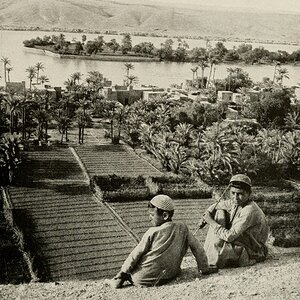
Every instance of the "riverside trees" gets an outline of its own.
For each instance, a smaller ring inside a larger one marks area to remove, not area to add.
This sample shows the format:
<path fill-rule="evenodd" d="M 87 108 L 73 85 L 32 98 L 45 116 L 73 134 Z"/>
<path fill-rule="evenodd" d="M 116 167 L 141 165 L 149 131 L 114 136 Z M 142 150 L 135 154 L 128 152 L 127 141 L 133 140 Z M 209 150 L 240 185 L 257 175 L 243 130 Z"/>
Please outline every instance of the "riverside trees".
<path fill-rule="evenodd" d="M 222 42 L 217 42 L 214 47 L 209 42 L 205 48 L 198 47 L 191 49 L 186 41 L 179 39 L 175 40 L 171 38 L 167 38 L 157 49 L 150 40 L 134 45 L 132 43 L 132 39 L 129 33 L 124 34 L 120 45 L 114 38 L 106 43 L 103 36 L 98 36 L 93 40 L 87 41 L 86 37 L 80 41 L 68 42 L 63 34 L 33 38 L 34 39 L 22 41 L 25 47 L 35 47 L 50 50 L 61 54 L 84 55 L 92 55 L 104 53 L 111 53 L 121 55 L 134 55 L 150 57 L 158 57 L 162 60 L 166 61 L 187 62 L 201 62 L 206 55 L 205 61 L 209 65 L 212 61 L 212 57 L 219 62 L 242 62 L 248 64 L 272 64 L 277 61 L 282 64 L 289 63 L 295 63 L 300 62 L 300 50 L 296 50 L 291 53 L 284 51 L 270 51 L 262 47 L 253 48 L 251 44 L 242 43 L 238 46 L 228 50 Z M 210 57 L 210 63 L 208 60 Z"/>

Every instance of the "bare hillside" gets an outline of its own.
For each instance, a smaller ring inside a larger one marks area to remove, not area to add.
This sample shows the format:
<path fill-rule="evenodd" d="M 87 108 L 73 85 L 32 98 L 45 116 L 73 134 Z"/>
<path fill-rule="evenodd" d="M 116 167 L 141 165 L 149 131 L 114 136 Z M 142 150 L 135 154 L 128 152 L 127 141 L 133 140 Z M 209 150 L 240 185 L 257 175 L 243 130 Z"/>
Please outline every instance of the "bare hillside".
<path fill-rule="evenodd" d="M 212 36 L 216 37 L 264 40 L 289 41 L 300 42 L 300 15 L 291 13 L 269 13 L 256 11 L 243 11 L 239 9 L 223 10 L 219 8 L 198 8 L 189 7 L 185 8 L 149 5 L 129 4 L 120 3 L 116 1 L 98 0 L 49 0 L 45 1 L 35 0 L 2 0 L 0 4 L 0 23 L 3 28 L 30 28 L 70 30 L 82 29 L 84 31 L 99 31 L 114 30 L 120 32 L 145 32 L 172 35 L 176 34 L 183 35 Z"/>
<path fill-rule="evenodd" d="M 185 8 L 148 5 L 124 4 L 116 1 L 94 0 L 49 0 L 45 1 L 35 0 L 2 0 L 0 4 L 0 23 L 3 28 L 31 28 L 69 30 L 80 29 L 84 31 L 99 31 L 114 30 L 120 32 L 145 32 L 171 35 L 178 34 L 202 36 L 212 36 L 217 37 L 264 40 L 287 41 L 300 42 L 299 26 L 300 22 L 300 14 L 278 14 L 272 13 L 249 12 L 237 10 L 228 10 L 201 8 L 195 9 L 191 7 Z"/>

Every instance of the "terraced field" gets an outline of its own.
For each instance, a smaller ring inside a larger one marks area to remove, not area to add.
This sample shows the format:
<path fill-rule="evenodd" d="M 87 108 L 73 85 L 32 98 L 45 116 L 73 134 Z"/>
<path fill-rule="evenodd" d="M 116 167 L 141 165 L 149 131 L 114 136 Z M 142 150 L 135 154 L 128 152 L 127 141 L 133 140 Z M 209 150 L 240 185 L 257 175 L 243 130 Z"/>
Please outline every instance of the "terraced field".
<path fill-rule="evenodd" d="M 45 274 L 45 278 L 53 280 L 78 279 L 92 279 L 111 276 L 120 268 L 121 264 L 134 246 L 135 242 L 118 223 L 107 208 L 98 201 L 91 192 L 80 167 L 70 149 L 53 147 L 51 151 L 28 151 L 23 172 L 19 174 L 16 186 L 8 188 L 8 195 L 13 204 L 16 220 L 25 233 L 27 239 L 34 253 L 42 263 L 42 269 Z"/>
<path fill-rule="evenodd" d="M 18 187 L 9 189 L 9 194 L 17 211 L 17 215 L 25 232 L 30 233 L 39 256 L 43 261 L 44 268 L 51 280 L 74 279 L 91 279 L 109 276 L 113 275 L 119 268 L 121 264 L 134 245 L 134 243 L 127 234 L 114 219 L 105 206 L 98 203 L 89 190 L 88 186 L 72 185 L 54 186 L 46 188 L 30 188 Z"/>
<path fill-rule="evenodd" d="M 121 176 L 133 176 L 144 175 L 155 176 L 161 175 L 161 172 L 156 169 L 147 162 L 139 157 L 127 148 L 127 146 L 121 145 L 83 145 L 75 148 L 77 153 L 84 165 L 90 177 L 97 175 L 102 175 L 115 174 Z"/>
<path fill-rule="evenodd" d="M 19 173 L 17 177 L 17 184 L 27 184 L 37 182 L 44 182 L 65 180 L 75 181 L 79 182 L 85 180 L 81 169 L 74 156 L 69 148 L 52 147 L 44 150 L 33 150 L 26 152 L 26 156 L 23 163 L 22 168 L 22 173 Z"/>
<path fill-rule="evenodd" d="M 136 202 L 118 203 L 110 203 L 111 207 L 116 211 L 140 239 L 147 229 L 151 226 L 148 213 L 147 206 L 147 201 L 134 201 Z M 196 229 L 200 219 L 206 208 L 212 203 L 210 199 L 175 199 L 175 208 L 174 221 L 183 222 L 187 224 L 193 234 Z M 207 230 L 207 225 L 204 229 L 198 230 L 196 236 L 200 241 L 203 245 Z"/>

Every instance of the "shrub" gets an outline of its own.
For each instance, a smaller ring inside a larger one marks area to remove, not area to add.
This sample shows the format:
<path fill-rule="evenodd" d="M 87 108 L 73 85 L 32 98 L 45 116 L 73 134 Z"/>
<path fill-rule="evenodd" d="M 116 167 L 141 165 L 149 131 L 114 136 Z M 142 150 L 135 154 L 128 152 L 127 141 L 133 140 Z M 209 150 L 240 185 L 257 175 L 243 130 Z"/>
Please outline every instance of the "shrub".
<path fill-rule="evenodd" d="M 0 175 L 1 183 L 8 184 L 12 183 L 16 170 L 21 162 L 21 151 L 22 147 L 20 139 L 17 135 L 4 135 L 0 140 Z"/>
<path fill-rule="evenodd" d="M 136 177 L 138 178 L 128 177 L 121 177 L 114 174 L 113 175 L 101 176 L 95 176 L 93 179 L 93 184 L 97 184 L 100 188 L 102 190 L 103 196 L 104 201 L 122 201 L 141 200 L 150 198 L 150 191 L 146 184 L 145 178 L 141 176 Z"/>
<path fill-rule="evenodd" d="M 158 188 L 157 193 L 162 194 L 166 194 L 171 197 L 178 198 L 195 198 L 193 197 L 202 198 L 207 198 L 211 197 L 211 188 L 205 183 L 194 178 L 179 176 L 163 176 L 159 177 L 153 177 L 152 180 L 154 184 L 157 184 Z"/>

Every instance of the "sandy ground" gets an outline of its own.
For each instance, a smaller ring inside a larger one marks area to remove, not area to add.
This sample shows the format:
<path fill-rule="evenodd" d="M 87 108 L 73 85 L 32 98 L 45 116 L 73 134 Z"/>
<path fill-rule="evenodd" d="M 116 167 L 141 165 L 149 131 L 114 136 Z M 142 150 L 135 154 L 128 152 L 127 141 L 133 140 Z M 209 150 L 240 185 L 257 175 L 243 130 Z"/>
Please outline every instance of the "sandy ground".
<path fill-rule="evenodd" d="M 39 299 L 53 299 L 57 300 L 64 299 L 90 299 L 94 300 L 123 299 L 131 300 L 140 299 L 146 300 L 167 299 L 268 299 L 300 299 L 300 253 L 298 250 L 297 253 L 283 254 L 278 253 L 271 256 L 267 261 L 250 267 L 220 270 L 218 274 L 207 276 L 198 277 L 195 266 L 195 260 L 191 257 L 185 258 L 182 265 L 183 272 L 177 279 L 165 286 L 148 288 L 144 288 L 129 286 L 119 290 L 112 289 L 106 282 L 106 280 L 88 281 L 72 281 L 45 283 L 35 283 L 16 285 L 0 285 L 0 300 L 13 299 L 19 300 L 24 299 L 28 300 Z"/>

